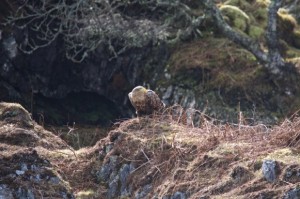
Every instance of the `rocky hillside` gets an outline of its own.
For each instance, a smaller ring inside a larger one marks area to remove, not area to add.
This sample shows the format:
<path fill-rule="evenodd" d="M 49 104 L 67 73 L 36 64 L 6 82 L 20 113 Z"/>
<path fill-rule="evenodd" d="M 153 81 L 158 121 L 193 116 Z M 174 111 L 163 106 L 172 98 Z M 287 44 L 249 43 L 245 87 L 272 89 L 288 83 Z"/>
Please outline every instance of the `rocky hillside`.
<path fill-rule="evenodd" d="M 278 126 L 268 127 L 264 125 L 250 126 L 244 124 L 242 118 L 239 124 L 216 124 L 203 118 L 200 128 L 193 127 L 192 123 L 188 125 L 181 123 L 182 119 L 168 113 L 160 116 L 126 120 L 116 124 L 111 132 L 105 137 L 97 142 L 94 146 L 75 150 L 59 137 L 53 133 L 45 130 L 31 119 L 27 111 L 18 104 L 6 103 L 0 103 L 0 198 L 10 199 L 15 198 L 118 198 L 133 198 L 137 199 L 148 198 L 167 199 L 204 198 L 277 198 L 294 199 L 300 197 L 299 181 L 300 161 L 299 155 L 300 151 L 299 136 L 300 120 L 295 116 L 291 121 L 287 120 Z"/>

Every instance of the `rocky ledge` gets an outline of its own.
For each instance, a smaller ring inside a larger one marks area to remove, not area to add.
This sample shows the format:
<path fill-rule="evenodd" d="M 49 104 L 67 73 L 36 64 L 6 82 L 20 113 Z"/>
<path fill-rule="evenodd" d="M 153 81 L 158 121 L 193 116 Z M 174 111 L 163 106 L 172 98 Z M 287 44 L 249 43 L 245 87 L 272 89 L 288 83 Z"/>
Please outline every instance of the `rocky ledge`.
<path fill-rule="evenodd" d="M 23 107 L 18 104 L 10 103 L 0 103 L 0 176 L 0 199 L 26 198 L 30 199 L 39 198 L 74 198 L 69 185 L 62 177 L 59 172 L 59 169 L 48 158 L 49 154 L 57 150 L 62 150 L 68 148 L 63 140 L 46 130 L 32 121 L 30 115 Z"/>
<path fill-rule="evenodd" d="M 11 103 L 0 103 L 0 199 L 21 198 L 133 198 L 137 199 L 148 198 L 158 199 L 213 198 L 279 198 L 292 199 L 300 197 L 299 183 L 300 179 L 300 150 L 299 133 L 300 119 L 296 118 L 271 128 L 261 125 L 254 126 L 226 124 L 215 124 L 203 119 L 200 128 L 194 128 L 192 124 L 186 125 L 180 123 L 180 118 L 173 118 L 168 115 L 126 120 L 115 125 L 114 129 L 105 137 L 97 142 L 94 146 L 83 148 L 76 151 L 57 135 L 44 129 L 32 120 L 29 113 L 20 105 Z"/>

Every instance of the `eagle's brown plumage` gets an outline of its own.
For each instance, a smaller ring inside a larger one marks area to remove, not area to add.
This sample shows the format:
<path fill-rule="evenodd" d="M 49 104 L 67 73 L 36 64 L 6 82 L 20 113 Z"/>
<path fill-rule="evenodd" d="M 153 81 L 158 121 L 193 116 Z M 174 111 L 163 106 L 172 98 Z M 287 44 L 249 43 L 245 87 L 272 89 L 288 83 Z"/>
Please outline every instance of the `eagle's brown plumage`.
<path fill-rule="evenodd" d="M 128 95 L 130 100 L 135 109 L 138 116 L 147 115 L 153 114 L 155 111 L 159 111 L 163 109 L 165 107 L 164 103 L 163 103 L 155 92 L 151 90 L 147 90 L 147 89 L 141 86 L 136 86 Z"/>

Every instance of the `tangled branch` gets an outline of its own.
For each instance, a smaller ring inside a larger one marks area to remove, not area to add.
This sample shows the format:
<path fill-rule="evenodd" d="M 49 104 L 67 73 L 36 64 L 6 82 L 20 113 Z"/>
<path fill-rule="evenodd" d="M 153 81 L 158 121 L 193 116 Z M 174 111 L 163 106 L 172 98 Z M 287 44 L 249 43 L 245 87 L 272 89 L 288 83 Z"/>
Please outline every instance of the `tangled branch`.
<path fill-rule="evenodd" d="M 19 49 L 25 53 L 30 54 L 40 48 L 48 46 L 55 41 L 61 38 L 64 43 L 65 50 L 67 58 L 75 62 L 82 62 L 92 52 L 100 47 L 104 47 L 108 49 L 112 57 L 115 58 L 129 49 L 133 47 L 142 47 L 146 46 L 150 43 L 159 43 L 160 41 L 173 42 L 187 38 L 194 34 L 200 34 L 198 28 L 203 18 L 196 16 L 191 16 L 189 7 L 179 1 L 149 0 L 150 1 L 132 0 L 127 1 L 109 0 L 40 0 L 36 1 L 30 0 L 25 0 L 22 4 L 17 6 L 16 10 L 7 18 L 6 25 L 12 25 L 23 31 L 24 38 L 19 45 Z M 136 10 L 141 7 L 143 10 Z"/>

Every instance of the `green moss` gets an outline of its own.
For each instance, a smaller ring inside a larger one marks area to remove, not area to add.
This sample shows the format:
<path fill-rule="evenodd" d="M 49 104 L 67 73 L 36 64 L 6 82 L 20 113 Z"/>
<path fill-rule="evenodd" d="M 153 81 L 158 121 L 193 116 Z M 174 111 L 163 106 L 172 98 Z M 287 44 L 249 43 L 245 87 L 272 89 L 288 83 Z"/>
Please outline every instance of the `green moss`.
<path fill-rule="evenodd" d="M 238 7 L 243 10 L 247 10 L 250 6 L 251 8 L 251 5 L 248 1 L 244 0 L 229 0 L 225 2 L 224 5 L 230 5 Z"/>
<path fill-rule="evenodd" d="M 221 5 L 219 9 L 220 9 L 221 13 L 229 19 L 228 23 L 234 27 L 242 31 L 246 31 L 247 28 L 249 24 L 249 16 L 243 11 L 238 7 L 230 5 Z"/>
<path fill-rule="evenodd" d="M 300 50 L 296 48 L 294 48 L 289 46 L 286 53 L 286 58 L 295 58 L 300 57 Z"/>
<path fill-rule="evenodd" d="M 262 37 L 264 33 L 264 29 L 257 26 L 253 26 L 255 25 L 251 26 L 250 26 L 248 34 L 251 38 L 258 39 L 262 38 Z"/>
<path fill-rule="evenodd" d="M 293 33 L 293 43 L 295 47 L 300 48 L 300 30 L 294 30 Z"/>
<path fill-rule="evenodd" d="M 258 7 L 254 10 L 253 10 L 252 14 L 255 19 L 254 22 L 254 24 L 256 24 L 262 28 L 265 28 L 267 25 L 267 21 L 268 17 L 267 8 L 259 7 Z"/>
<path fill-rule="evenodd" d="M 245 32 L 248 26 L 246 21 L 245 20 L 241 18 L 238 18 L 233 21 L 234 27 L 239 28 L 237 29 L 241 30 Z"/>
<path fill-rule="evenodd" d="M 227 71 L 229 67 L 234 67 L 237 71 L 241 69 L 240 65 L 241 66 L 253 65 L 256 61 L 255 57 L 252 54 L 245 50 L 240 48 L 235 44 L 231 42 L 226 39 L 220 38 L 205 38 L 205 40 L 193 41 L 192 43 L 179 45 L 171 55 L 169 62 L 169 72 L 173 75 L 185 71 L 181 80 L 186 78 L 191 79 L 197 78 L 199 83 L 199 78 L 203 78 L 194 71 L 192 73 L 188 74 L 187 70 L 196 70 L 204 73 L 203 75 L 207 74 L 207 70 L 213 70 L 219 68 L 226 68 Z"/>
<path fill-rule="evenodd" d="M 279 8 L 278 15 L 284 22 L 291 24 L 291 26 L 294 26 L 294 28 L 297 24 L 297 22 L 295 18 L 290 14 L 289 13 L 286 9 L 281 8 L 280 10 Z"/>
<path fill-rule="evenodd" d="M 282 32 L 288 32 L 294 30 L 294 29 L 297 25 L 297 22 L 295 18 L 290 14 L 289 14 L 287 10 L 283 9 L 279 9 L 278 13 L 279 21 L 279 26 Z"/>
<path fill-rule="evenodd" d="M 256 4 L 257 4 L 262 7 L 267 8 L 269 6 L 270 2 L 270 0 L 256 0 Z"/>

